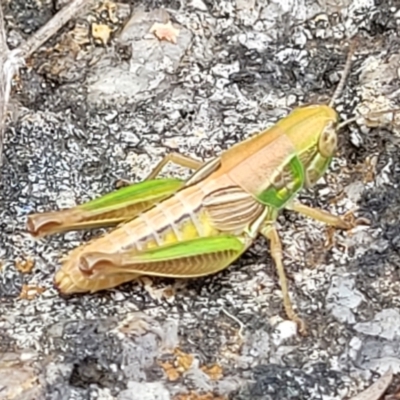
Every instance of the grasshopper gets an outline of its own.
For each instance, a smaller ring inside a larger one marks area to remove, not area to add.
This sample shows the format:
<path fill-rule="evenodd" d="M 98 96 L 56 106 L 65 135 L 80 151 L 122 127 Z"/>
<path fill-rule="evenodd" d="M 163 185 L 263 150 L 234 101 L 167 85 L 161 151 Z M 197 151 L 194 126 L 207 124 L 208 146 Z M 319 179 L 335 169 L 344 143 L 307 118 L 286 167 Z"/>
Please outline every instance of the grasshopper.
<path fill-rule="evenodd" d="M 102 291 L 132 280 L 142 275 L 178 278 L 194 278 L 216 273 L 226 268 L 243 254 L 260 234 L 269 240 L 271 256 L 276 266 L 283 297 L 284 308 L 288 318 L 296 322 L 301 333 L 306 333 L 306 324 L 295 312 L 291 303 L 282 258 L 282 247 L 275 223 L 281 209 L 289 209 L 339 229 L 349 230 L 361 222 L 353 217 L 336 216 L 325 211 L 309 207 L 295 200 L 302 188 L 311 188 L 327 170 L 337 147 L 337 132 L 340 127 L 338 114 L 332 104 L 342 91 L 351 67 L 352 49 L 349 53 L 341 80 L 329 105 L 308 105 L 297 108 L 270 128 L 234 146 L 206 163 L 175 153 L 167 155 L 144 181 L 123 188 L 88 202 L 66 210 L 28 215 L 27 230 L 36 237 L 73 230 L 114 225 L 119 225 L 109 233 L 75 249 L 70 253 L 55 276 L 55 285 L 62 294 Z M 196 171 L 186 180 L 156 178 L 161 170 L 169 161 Z"/>

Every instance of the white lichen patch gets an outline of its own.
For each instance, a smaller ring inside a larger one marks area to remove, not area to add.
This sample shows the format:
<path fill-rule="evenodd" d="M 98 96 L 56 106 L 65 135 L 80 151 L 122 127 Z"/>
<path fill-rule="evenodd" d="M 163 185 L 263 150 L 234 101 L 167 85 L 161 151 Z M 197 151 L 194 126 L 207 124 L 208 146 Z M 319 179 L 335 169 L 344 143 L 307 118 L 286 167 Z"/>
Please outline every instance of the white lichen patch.
<path fill-rule="evenodd" d="M 360 120 L 361 124 L 370 127 L 387 127 L 395 134 L 399 135 L 400 120 L 399 105 L 397 101 L 400 92 L 396 83 L 400 80 L 399 72 L 400 54 L 391 54 L 384 58 L 375 56 L 370 56 L 365 60 L 360 68 L 361 72 L 360 77 L 360 85 L 358 88 L 358 93 L 362 99 L 356 109 L 357 113 L 365 117 Z"/>

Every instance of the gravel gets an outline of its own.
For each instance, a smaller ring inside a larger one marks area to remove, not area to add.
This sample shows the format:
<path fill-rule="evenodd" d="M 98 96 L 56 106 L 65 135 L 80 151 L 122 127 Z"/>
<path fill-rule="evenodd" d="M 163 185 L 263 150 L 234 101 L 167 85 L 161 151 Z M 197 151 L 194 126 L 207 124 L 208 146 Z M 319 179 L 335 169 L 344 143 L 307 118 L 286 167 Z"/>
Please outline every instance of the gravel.
<path fill-rule="evenodd" d="M 330 233 L 320 224 L 285 210 L 278 220 L 293 304 L 309 325 L 309 337 L 299 337 L 283 312 L 280 287 L 265 241 L 261 238 L 233 266 L 213 276 L 183 282 L 170 279 L 146 279 L 103 292 L 62 298 L 53 287 L 53 277 L 63 255 L 103 231 L 73 232 L 34 241 L 24 228 L 29 213 L 73 206 L 113 190 L 121 179 L 135 182 L 145 177 L 165 153 L 175 150 L 205 161 L 254 133 L 267 128 L 300 104 L 328 101 L 338 83 L 346 55 L 345 39 L 356 32 L 360 40 L 348 81 L 337 107 L 344 121 L 358 111 L 397 108 L 400 8 L 397 1 L 290 1 L 194 0 L 186 2 L 153 0 L 116 3 L 106 1 L 77 18 L 33 57 L 13 95 L 12 117 L 7 128 L 0 194 L 0 399 L 135 399 L 158 400 L 253 399 L 339 400 L 363 390 L 390 366 L 400 374 L 399 333 L 400 198 L 399 137 L 397 121 L 383 116 L 349 125 L 341 132 L 338 155 L 324 179 L 300 196 L 303 202 L 341 214 L 357 207 L 359 215 L 371 220 L 371 226 L 357 228 L 351 233 L 334 231 L 331 248 L 325 246 Z M 15 0 L 5 7 L 11 48 L 17 36 L 25 38 L 54 14 L 52 2 Z M 148 32 L 154 22 L 164 22 L 168 17 L 179 30 L 177 44 L 159 40 Z M 94 22 L 112 34 L 106 45 L 90 35 Z M 189 176 L 187 171 L 166 167 L 164 175 Z M 32 271 L 24 274 L 18 266 L 30 260 L 34 263 Z M 32 296 L 21 296 L 29 284 Z"/>

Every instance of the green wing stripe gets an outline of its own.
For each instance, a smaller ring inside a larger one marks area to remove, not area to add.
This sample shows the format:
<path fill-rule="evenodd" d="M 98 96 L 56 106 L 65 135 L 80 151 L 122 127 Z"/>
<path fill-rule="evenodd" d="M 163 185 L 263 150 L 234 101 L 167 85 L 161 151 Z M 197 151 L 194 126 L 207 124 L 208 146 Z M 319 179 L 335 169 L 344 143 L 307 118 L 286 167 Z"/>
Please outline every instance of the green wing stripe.
<path fill-rule="evenodd" d="M 80 259 L 80 270 L 89 275 L 98 274 L 109 275 L 121 273 L 133 273 L 147 275 L 181 278 L 196 277 L 215 273 L 225 268 L 241 255 L 248 248 L 241 240 L 234 236 L 228 235 L 223 235 L 214 237 L 199 238 L 188 241 L 176 243 L 139 252 L 129 252 L 110 254 L 93 252 L 84 254 Z"/>
<path fill-rule="evenodd" d="M 92 200 L 79 206 L 83 210 L 95 212 L 103 212 L 120 208 L 125 206 L 156 199 L 157 201 L 162 197 L 168 196 L 179 189 L 184 185 L 183 181 L 176 179 L 157 179 L 133 184 L 105 195 L 97 199 Z"/>
<path fill-rule="evenodd" d="M 130 262 L 151 262 L 163 260 L 172 260 L 184 257 L 190 257 L 207 254 L 216 253 L 229 250 L 236 251 L 241 251 L 243 244 L 238 238 L 232 235 L 221 235 L 221 236 L 198 238 L 187 241 L 172 244 L 151 249 L 129 258 Z"/>
<path fill-rule="evenodd" d="M 175 179 L 161 179 L 142 182 L 125 187 L 88 202 L 69 209 L 59 211 L 35 214 L 28 216 L 27 225 L 27 229 L 34 237 L 42 237 L 51 234 L 80 229 L 103 227 L 117 224 L 132 219 L 141 212 L 145 211 L 156 203 L 168 197 L 178 190 L 184 185 L 183 181 Z"/>

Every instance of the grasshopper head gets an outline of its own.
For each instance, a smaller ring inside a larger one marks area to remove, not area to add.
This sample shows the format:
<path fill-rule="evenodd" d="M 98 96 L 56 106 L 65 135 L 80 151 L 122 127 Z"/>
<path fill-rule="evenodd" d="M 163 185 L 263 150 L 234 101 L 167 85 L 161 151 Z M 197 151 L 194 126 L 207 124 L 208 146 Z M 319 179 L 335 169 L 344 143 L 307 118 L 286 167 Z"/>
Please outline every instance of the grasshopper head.
<path fill-rule="evenodd" d="M 322 177 L 329 165 L 336 150 L 337 144 L 338 116 L 337 112 L 333 109 L 333 105 L 342 92 L 351 68 L 351 60 L 356 48 L 356 39 L 351 44 L 344 69 L 339 83 L 330 101 L 329 105 L 315 105 L 297 108 L 292 114 L 297 123 L 294 129 L 288 134 L 295 145 L 299 158 L 303 165 L 305 174 L 304 181 L 305 187 L 311 187 Z"/>
<path fill-rule="evenodd" d="M 291 113 L 292 118 L 282 120 L 282 127 L 294 145 L 299 158 L 304 168 L 304 181 L 306 187 L 312 187 L 322 176 L 328 167 L 337 148 L 337 135 L 338 115 L 334 109 L 326 105 L 312 105 L 298 108 Z"/>

